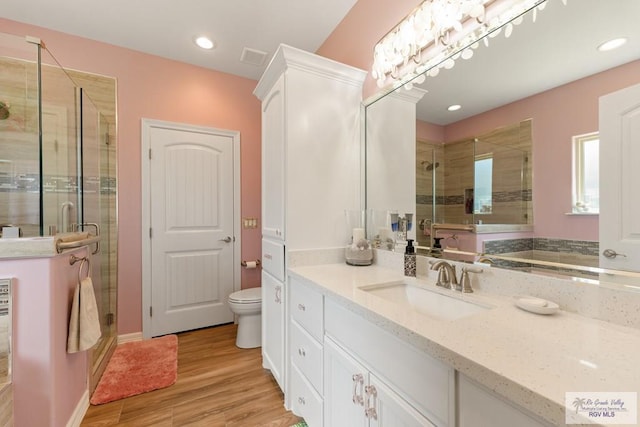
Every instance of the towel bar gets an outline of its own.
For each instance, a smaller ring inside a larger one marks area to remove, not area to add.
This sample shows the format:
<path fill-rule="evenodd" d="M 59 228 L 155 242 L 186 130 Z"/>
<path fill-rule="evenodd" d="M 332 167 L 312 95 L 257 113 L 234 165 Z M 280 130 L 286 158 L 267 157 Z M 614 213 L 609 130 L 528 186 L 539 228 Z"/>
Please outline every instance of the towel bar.
<path fill-rule="evenodd" d="M 78 241 L 68 242 L 56 241 L 56 249 L 58 253 L 62 253 L 66 249 L 73 249 L 91 245 L 100 241 L 101 237 L 99 236 L 94 236 L 90 235 L 90 237 Z M 92 252 L 93 254 L 97 253 L 97 249 L 100 247 L 96 247 L 96 251 Z"/>

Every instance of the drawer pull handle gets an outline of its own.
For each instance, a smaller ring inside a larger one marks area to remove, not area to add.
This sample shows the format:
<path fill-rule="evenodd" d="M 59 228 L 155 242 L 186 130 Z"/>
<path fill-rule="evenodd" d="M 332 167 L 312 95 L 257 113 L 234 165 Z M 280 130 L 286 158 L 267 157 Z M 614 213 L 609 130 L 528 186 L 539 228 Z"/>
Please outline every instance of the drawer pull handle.
<path fill-rule="evenodd" d="M 363 387 L 364 382 L 364 378 L 362 374 L 355 374 L 352 376 L 353 386 L 353 392 L 352 399 L 353 403 L 357 405 L 364 406 L 364 400 L 362 394 Z M 359 390 L 358 394 L 358 386 L 360 386 Z"/>
<path fill-rule="evenodd" d="M 282 287 L 280 286 L 276 286 L 275 291 L 275 302 L 279 304 L 282 302 L 281 295 Z"/>
<path fill-rule="evenodd" d="M 377 409 L 376 411 L 377 391 L 375 386 L 365 386 L 366 401 L 365 416 L 374 420 L 377 420 Z M 371 406 L 371 400 L 373 403 Z"/>
<path fill-rule="evenodd" d="M 304 397 L 300 397 L 299 396 L 298 401 L 301 405 L 305 405 L 306 403 Z"/>
<path fill-rule="evenodd" d="M 299 310 L 304 312 L 305 310 L 306 312 L 306 306 L 303 304 L 298 304 L 298 308 Z"/>
<path fill-rule="evenodd" d="M 299 348 L 298 350 L 298 354 L 303 357 L 307 356 L 306 355 L 306 353 L 304 349 L 304 348 Z"/>
<path fill-rule="evenodd" d="M 268 254 L 264 254 L 264 258 L 268 259 L 269 260 L 273 259 L 272 258 L 272 255 L 267 253 Z"/>

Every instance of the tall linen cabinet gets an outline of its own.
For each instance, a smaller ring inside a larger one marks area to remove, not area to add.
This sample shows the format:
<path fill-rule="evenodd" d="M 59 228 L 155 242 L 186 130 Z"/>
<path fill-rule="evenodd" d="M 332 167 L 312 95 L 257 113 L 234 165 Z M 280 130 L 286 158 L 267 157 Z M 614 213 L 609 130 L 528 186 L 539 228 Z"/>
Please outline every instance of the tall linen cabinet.
<path fill-rule="evenodd" d="M 360 209 L 362 175 L 360 142 L 362 87 L 366 72 L 286 45 L 280 45 L 253 93 L 262 101 L 262 346 L 263 366 L 270 370 L 285 394 L 285 405 L 289 406 L 287 400 L 287 310 L 288 286 L 286 270 L 290 253 L 298 251 L 338 248 L 346 246 L 349 234 L 345 222 L 345 209 Z"/>

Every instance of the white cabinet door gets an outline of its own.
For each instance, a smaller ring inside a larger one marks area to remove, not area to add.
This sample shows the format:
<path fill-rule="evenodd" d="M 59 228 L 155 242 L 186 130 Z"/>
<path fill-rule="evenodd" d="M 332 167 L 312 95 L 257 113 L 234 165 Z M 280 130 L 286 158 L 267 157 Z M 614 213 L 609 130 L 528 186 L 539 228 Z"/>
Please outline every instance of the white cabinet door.
<path fill-rule="evenodd" d="M 337 427 L 363 427 L 368 426 L 368 420 L 365 416 L 364 388 L 367 380 L 368 371 L 329 338 L 325 338 L 324 345 L 324 421 L 326 426 Z"/>
<path fill-rule="evenodd" d="M 286 161 L 285 150 L 286 144 L 285 113 L 284 74 L 278 80 L 262 104 L 262 231 L 263 237 L 270 237 L 285 240 L 285 216 L 285 179 L 286 173 L 285 169 Z"/>
<path fill-rule="evenodd" d="M 263 271 L 262 274 L 262 345 L 263 367 L 269 369 L 283 391 L 284 391 L 284 336 L 285 332 L 284 325 L 285 316 L 284 309 L 285 289 L 283 283 L 277 280 L 269 274 Z"/>
<path fill-rule="evenodd" d="M 600 267 L 636 271 L 640 270 L 640 200 L 637 187 L 640 180 L 640 169 L 637 164 L 640 156 L 640 94 L 640 84 L 600 97 L 599 114 L 600 144 L 600 215 L 599 223 L 600 257 Z"/>
<path fill-rule="evenodd" d="M 370 427 L 436 427 L 430 421 L 417 411 L 405 401 L 396 393 L 379 380 L 374 375 L 370 374 L 368 387 L 365 391 L 365 404 L 369 409 Z M 368 397 L 368 404 L 366 401 Z"/>
<path fill-rule="evenodd" d="M 535 420 L 491 393 L 479 386 L 462 375 L 459 375 L 458 392 L 458 427 L 465 427 L 544 427 L 545 425 Z"/>

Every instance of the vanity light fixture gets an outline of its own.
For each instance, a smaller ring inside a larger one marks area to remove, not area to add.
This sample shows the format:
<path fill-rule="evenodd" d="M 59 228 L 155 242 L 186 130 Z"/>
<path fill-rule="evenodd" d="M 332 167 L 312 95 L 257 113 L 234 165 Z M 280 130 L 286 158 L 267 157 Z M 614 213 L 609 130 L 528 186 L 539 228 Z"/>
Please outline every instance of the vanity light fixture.
<path fill-rule="evenodd" d="M 460 110 L 462 108 L 461 105 L 457 104 L 453 104 L 455 105 L 451 105 L 446 109 L 451 112 Z"/>
<path fill-rule="evenodd" d="M 374 49 L 374 62 L 371 73 L 380 88 L 386 87 L 389 77 L 394 82 L 393 86 L 398 86 L 398 82 L 403 83 L 428 70 L 430 76 L 436 75 L 440 68 L 450 69 L 458 58 L 469 59 L 473 56 L 473 50 L 479 46 L 479 40 L 483 39 L 483 44 L 488 45 L 490 37 L 498 36 L 504 25 L 504 35 L 510 37 L 514 27 L 523 21 L 522 15 L 532 9 L 534 23 L 539 9 L 544 9 L 547 0 L 425 0 L 377 43 Z M 566 5 L 566 0 L 560 0 Z"/>
<path fill-rule="evenodd" d="M 627 39 L 623 37 L 619 38 L 617 38 L 604 42 L 597 47 L 597 50 L 603 52 L 613 50 L 624 45 L 627 41 Z"/>
<path fill-rule="evenodd" d="M 196 45 L 201 48 L 206 50 L 210 50 L 214 48 L 215 44 L 212 40 L 205 36 L 198 36 L 195 40 Z"/>

